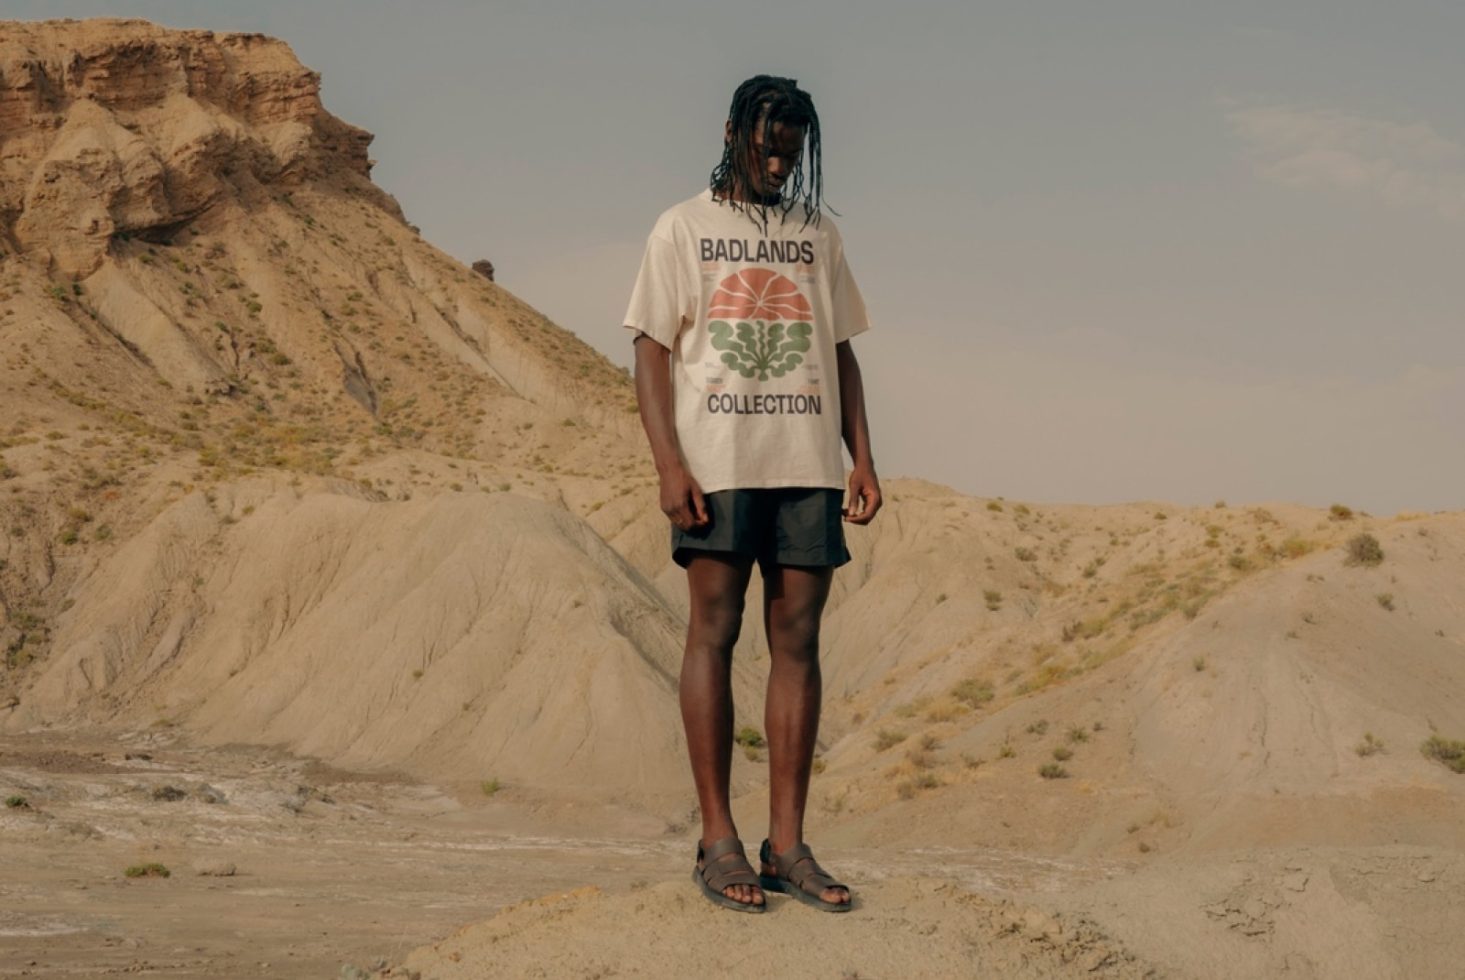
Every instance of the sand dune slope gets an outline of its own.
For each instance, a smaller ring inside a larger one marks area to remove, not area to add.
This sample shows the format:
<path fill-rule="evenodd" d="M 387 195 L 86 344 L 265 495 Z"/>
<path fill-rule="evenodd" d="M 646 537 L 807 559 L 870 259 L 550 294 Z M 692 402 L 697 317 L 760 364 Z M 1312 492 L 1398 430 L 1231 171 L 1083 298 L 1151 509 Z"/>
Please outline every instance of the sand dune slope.
<path fill-rule="evenodd" d="M 644 582 L 582 522 L 564 510 L 510 494 L 449 494 L 419 501 L 382 503 L 343 493 L 293 494 L 260 481 L 224 488 L 211 503 L 200 493 L 185 497 L 76 586 L 77 603 L 59 620 L 56 652 L 8 723 L 18 727 L 84 713 L 101 722 L 179 723 L 204 740 L 276 743 L 347 766 L 398 765 L 451 780 L 493 776 L 545 790 L 577 789 L 606 800 L 681 790 L 682 761 L 674 681 L 682 642 L 674 619 Z"/>

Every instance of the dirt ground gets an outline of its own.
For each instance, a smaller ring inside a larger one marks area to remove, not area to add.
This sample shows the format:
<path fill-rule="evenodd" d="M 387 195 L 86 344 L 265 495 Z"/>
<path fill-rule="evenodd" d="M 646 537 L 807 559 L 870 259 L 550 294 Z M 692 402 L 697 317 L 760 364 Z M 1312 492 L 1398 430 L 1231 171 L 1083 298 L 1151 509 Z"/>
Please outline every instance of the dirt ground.
<path fill-rule="evenodd" d="M 633 816 L 602 813 L 549 815 L 511 800 L 491 801 L 475 786 L 455 792 L 389 775 L 349 773 L 260 747 L 196 748 L 165 729 L 104 738 L 76 733 L 0 739 L 0 793 L 24 796 L 26 805 L 0 810 L 5 872 L 0 881 L 0 976 L 38 978 L 102 976 L 321 978 L 389 973 L 416 948 L 440 941 L 465 925 L 486 920 L 508 905 L 588 888 L 604 900 L 648 891 L 671 898 L 698 898 L 688 878 L 690 835 L 683 831 L 647 833 L 651 826 Z M 1124 872 L 1121 866 L 1054 861 L 987 849 L 889 852 L 846 848 L 821 851 L 821 860 L 863 885 L 920 875 L 939 865 L 963 888 L 978 888 L 988 897 L 1031 890 L 1052 893 Z M 126 869 L 156 862 L 170 875 L 127 877 Z M 618 832 L 615 836 L 586 836 L 582 832 L 597 823 Z"/>

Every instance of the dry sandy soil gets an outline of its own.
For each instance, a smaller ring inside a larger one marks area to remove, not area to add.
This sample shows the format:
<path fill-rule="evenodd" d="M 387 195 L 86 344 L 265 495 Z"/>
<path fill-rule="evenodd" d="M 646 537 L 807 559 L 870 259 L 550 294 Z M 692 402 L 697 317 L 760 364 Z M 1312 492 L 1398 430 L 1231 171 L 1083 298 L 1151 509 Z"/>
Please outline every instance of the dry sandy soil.
<path fill-rule="evenodd" d="M 856 909 L 835 917 L 778 899 L 761 918 L 714 909 L 688 880 L 697 823 L 675 694 L 687 605 L 626 373 L 506 291 L 425 242 L 370 176 L 369 135 L 325 111 L 316 76 L 278 39 L 105 20 L 0 24 L 0 801 L 0 976 L 673 976 L 770 972 L 812 977 L 1465 978 L 1465 513 L 1377 515 L 1283 503 L 1089 506 L 973 497 L 917 479 L 882 474 L 888 504 L 870 528 L 853 528 L 823 625 L 825 699 L 808 831 L 823 863 L 855 886 Z M 756 579 L 733 670 L 740 725 L 760 729 L 767 658 Z M 766 812 L 766 750 L 749 737 L 734 762 L 735 814 L 754 847 Z M 125 874 L 156 861 L 168 877 Z"/>

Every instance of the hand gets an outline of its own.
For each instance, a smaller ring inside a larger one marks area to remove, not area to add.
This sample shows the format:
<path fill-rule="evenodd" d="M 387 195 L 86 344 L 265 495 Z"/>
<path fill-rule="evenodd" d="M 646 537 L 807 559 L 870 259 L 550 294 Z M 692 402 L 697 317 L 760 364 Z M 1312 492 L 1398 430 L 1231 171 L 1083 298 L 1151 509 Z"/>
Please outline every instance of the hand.
<path fill-rule="evenodd" d="M 698 483 L 685 468 L 678 467 L 662 474 L 660 484 L 660 506 L 673 525 L 685 532 L 706 525 L 709 520 L 704 495 Z"/>
<path fill-rule="evenodd" d="M 877 477 L 872 465 L 855 466 L 850 476 L 848 497 L 849 505 L 842 510 L 845 520 L 850 523 L 864 525 L 871 521 L 882 505 L 882 498 Z"/>

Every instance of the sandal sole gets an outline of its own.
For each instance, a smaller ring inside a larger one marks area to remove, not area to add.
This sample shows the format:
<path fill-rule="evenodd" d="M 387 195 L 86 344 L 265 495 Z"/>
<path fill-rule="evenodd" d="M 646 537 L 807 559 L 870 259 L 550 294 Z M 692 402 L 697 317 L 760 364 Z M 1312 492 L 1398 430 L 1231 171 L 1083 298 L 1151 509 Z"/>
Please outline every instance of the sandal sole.
<path fill-rule="evenodd" d="M 760 887 L 766 892 L 775 892 L 787 895 L 807 905 L 823 911 L 839 913 L 850 911 L 853 905 L 853 895 L 848 903 L 831 903 L 772 876 L 760 875 Z"/>

